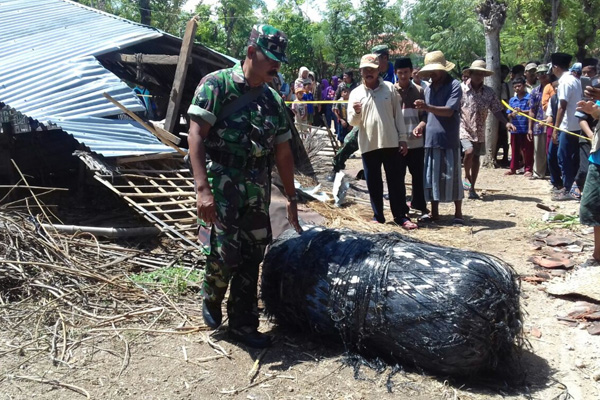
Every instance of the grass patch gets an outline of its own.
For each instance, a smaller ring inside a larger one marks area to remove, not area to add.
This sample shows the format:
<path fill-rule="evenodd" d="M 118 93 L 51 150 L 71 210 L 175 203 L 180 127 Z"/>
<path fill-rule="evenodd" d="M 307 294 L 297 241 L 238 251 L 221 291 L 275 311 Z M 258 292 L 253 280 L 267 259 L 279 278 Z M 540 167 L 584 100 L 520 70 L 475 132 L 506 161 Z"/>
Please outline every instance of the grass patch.
<path fill-rule="evenodd" d="M 197 287 L 203 278 L 204 271 L 186 269 L 176 266 L 159 269 L 151 272 L 146 272 L 130 275 L 130 279 L 134 282 L 142 286 L 150 288 L 162 288 L 167 294 L 178 295 L 182 295 L 187 291 L 191 284 Z"/>
<path fill-rule="evenodd" d="M 528 220 L 528 227 L 533 230 L 552 229 L 558 228 L 565 229 L 573 229 L 580 224 L 580 220 L 579 215 L 570 215 L 562 214 L 558 213 L 558 214 L 551 216 L 548 221 L 543 221 L 538 219 L 532 220 Z"/>

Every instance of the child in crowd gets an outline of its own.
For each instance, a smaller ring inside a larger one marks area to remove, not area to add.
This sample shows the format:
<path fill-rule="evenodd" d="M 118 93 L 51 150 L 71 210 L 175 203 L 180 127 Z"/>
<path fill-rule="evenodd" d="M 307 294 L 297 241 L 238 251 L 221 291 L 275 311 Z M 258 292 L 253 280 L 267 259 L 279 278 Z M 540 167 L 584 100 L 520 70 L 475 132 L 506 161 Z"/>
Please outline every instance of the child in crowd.
<path fill-rule="evenodd" d="M 530 97 L 526 90 L 525 79 L 521 77 L 517 77 L 513 82 L 513 87 L 515 95 L 509 101 L 510 107 L 516 111 L 507 110 L 508 118 L 517 129 L 511 133 L 511 140 L 512 158 L 510 164 L 510 170 L 505 173 L 505 175 L 514 175 L 522 166 L 524 169 L 524 176 L 531 177 L 533 173 L 533 142 L 527 137 L 528 129 L 528 122 L 526 117 L 518 115 L 517 112 L 529 112 L 529 101 Z"/>
<path fill-rule="evenodd" d="M 349 133 L 352 128 L 347 121 L 347 103 L 335 103 L 333 109 L 333 111 L 339 121 L 340 127 L 337 138 L 343 147 L 345 137 Z M 347 87 L 343 87 L 341 93 L 341 100 L 347 101 L 349 98 L 350 91 Z"/>
<path fill-rule="evenodd" d="M 312 80 L 308 79 L 304 81 L 304 93 L 302 96 L 302 101 L 314 101 L 312 86 Z M 309 125 L 313 125 L 314 122 L 315 108 L 313 104 L 309 103 L 310 104 L 306 104 L 306 111 L 307 115 L 306 122 Z"/>
<path fill-rule="evenodd" d="M 295 89 L 296 91 L 296 97 L 291 107 L 293 112 L 294 112 L 295 118 L 296 127 L 302 138 L 306 138 L 308 129 L 307 124 L 307 105 L 303 101 L 303 97 L 305 93 L 304 85 L 297 85 Z"/>

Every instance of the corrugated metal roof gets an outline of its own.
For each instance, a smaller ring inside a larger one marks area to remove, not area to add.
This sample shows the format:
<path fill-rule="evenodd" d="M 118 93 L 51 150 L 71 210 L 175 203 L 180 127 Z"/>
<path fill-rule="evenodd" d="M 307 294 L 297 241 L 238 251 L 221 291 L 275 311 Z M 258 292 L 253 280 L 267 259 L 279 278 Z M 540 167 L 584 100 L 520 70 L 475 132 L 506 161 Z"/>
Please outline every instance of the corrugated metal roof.
<path fill-rule="evenodd" d="M 4 0 L 0 4 L 0 100 L 33 118 L 43 121 L 71 117 L 116 115 L 121 111 L 103 98 L 102 93 L 106 91 L 133 111 L 144 111 L 143 106 L 125 83 L 98 63 L 93 56 L 120 49 L 129 45 L 159 37 L 163 34 L 155 29 L 145 27 L 65 0 Z"/>
<path fill-rule="evenodd" d="M 65 131 L 72 135 L 78 141 L 83 143 L 94 152 L 104 155 L 106 157 L 116 157 L 132 155 L 138 155 L 161 152 L 174 152 L 174 149 L 166 146 L 161 143 L 151 134 L 137 122 L 130 120 L 111 120 L 103 118 L 91 117 L 80 118 L 58 121 L 58 125 Z"/>
<path fill-rule="evenodd" d="M 0 100 L 15 109 L 45 124 L 50 122 L 58 125 L 94 150 L 104 155 L 124 155 L 166 151 L 171 149 L 163 145 L 151 134 L 132 122 L 127 127 L 121 122 L 89 118 L 119 115 L 121 111 L 102 96 L 105 91 L 132 111 L 143 111 L 144 107 L 129 87 L 97 61 L 96 56 L 160 37 L 164 34 L 159 30 L 138 24 L 66 0 L 1 0 L 0 5 Z"/>

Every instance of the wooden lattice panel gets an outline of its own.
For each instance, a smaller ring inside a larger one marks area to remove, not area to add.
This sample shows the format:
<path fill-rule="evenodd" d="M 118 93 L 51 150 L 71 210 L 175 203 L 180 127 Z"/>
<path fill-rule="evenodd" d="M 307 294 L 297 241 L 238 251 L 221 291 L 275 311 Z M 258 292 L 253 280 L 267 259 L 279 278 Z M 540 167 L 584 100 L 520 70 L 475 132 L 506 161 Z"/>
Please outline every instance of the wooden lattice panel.
<path fill-rule="evenodd" d="M 145 218 L 160 229 L 168 236 L 186 248 L 200 249 L 196 236 L 196 199 L 193 180 L 191 172 L 183 167 L 181 160 L 156 160 L 152 162 L 144 162 L 142 169 L 139 163 L 126 164 L 119 168 L 110 167 L 88 153 L 78 154 L 87 166 L 94 171 L 94 178 L 124 199 L 131 206 Z M 180 168 L 170 169 L 165 167 L 174 161 Z"/>

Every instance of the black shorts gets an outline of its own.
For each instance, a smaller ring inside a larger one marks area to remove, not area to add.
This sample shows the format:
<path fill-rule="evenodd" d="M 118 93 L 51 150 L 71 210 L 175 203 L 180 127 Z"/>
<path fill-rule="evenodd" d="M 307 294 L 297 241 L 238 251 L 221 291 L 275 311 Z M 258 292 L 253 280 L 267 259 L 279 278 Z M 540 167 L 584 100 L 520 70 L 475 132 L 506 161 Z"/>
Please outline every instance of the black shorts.
<path fill-rule="evenodd" d="M 600 226 L 600 165 L 592 163 L 590 163 L 580 204 L 580 220 L 581 224 L 592 226 Z"/>

